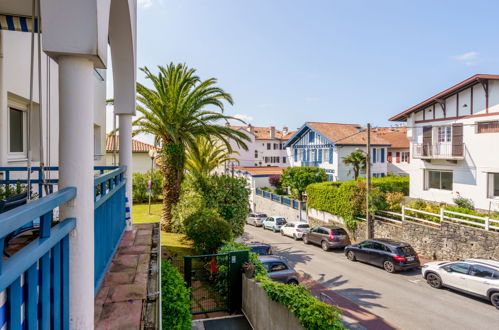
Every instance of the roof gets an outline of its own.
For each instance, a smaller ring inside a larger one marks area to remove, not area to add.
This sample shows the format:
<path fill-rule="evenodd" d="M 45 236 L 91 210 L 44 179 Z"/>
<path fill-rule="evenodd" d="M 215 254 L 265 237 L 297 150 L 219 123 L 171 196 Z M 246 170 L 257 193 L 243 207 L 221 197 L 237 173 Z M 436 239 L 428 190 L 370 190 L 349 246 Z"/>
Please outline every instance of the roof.
<path fill-rule="evenodd" d="M 367 142 L 367 133 L 365 128 L 358 124 L 329 123 L 321 122 L 306 122 L 288 142 L 286 146 L 287 146 L 302 135 L 306 130 L 307 127 L 317 132 L 328 139 L 333 145 L 365 145 Z M 371 134 L 371 145 L 390 145 L 390 143 L 375 134 Z"/>
<path fill-rule="evenodd" d="M 257 140 L 270 140 L 271 138 L 270 137 L 271 127 L 259 127 L 251 126 L 247 125 L 249 126 L 230 126 L 232 129 L 237 130 L 242 129 L 248 132 L 252 132 L 250 131 L 251 129 Z M 275 129 L 275 139 L 283 140 L 287 140 L 296 132 L 294 131 L 287 131 L 287 129 L 281 130 Z"/>
<path fill-rule="evenodd" d="M 419 110 L 435 103 L 437 99 L 443 99 L 448 97 L 464 89 L 474 85 L 480 82 L 480 80 L 499 80 L 499 75 L 483 74 L 477 74 L 443 91 L 435 95 L 412 107 L 394 116 L 389 119 L 391 121 L 405 121 L 408 115 Z"/>
<path fill-rule="evenodd" d="M 250 174 L 252 176 L 265 176 L 278 175 L 282 174 L 283 170 L 287 168 L 288 167 L 268 166 L 262 166 L 260 167 L 235 167 L 234 169 L 241 172 Z"/>
<path fill-rule="evenodd" d="M 151 150 L 158 150 L 160 149 L 154 146 L 135 139 L 132 139 L 132 152 L 137 153 L 147 153 Z M 113 137 L 106 137 L 106 152 L 113 152 L 113 150 L 119 151 L 119 138 L 117 135 L 115 140 L 116 142 L 116 148 L 113 148 Z"/>
<path fill-rule="evenodd" d="M 375 241 L 387 244 L 394 246 L 411 246 L 407 243 L 403 242 L 386 238 L 373 238 L 375 239 L 371 239 L 371 241 Z"/>
<path fill-rule="evenodd" d="M 407 126 L 401 126 L 399 127 L 387 127 L 375 128 L 371 131 L 386 141 L 391 144 L 390 148 L 403 149 L 409 149 L 409 140 L 407 137 Z"/>
<path fill-rule="evenodd" d="M 483 259 L 473 258 L 471 259 L 465 259 L 464 261 L 473 263 L 477 263 L 480 264 L 494 267 L 499 268 L 499 261 L 488 259 Z"/>

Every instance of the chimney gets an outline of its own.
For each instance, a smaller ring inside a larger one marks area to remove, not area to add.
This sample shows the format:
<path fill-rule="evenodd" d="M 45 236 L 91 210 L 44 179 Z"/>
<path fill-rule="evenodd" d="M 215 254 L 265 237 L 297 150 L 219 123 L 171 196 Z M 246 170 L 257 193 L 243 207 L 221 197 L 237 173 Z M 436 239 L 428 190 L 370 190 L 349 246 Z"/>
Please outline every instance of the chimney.
<path fill-rule="evenodd" d="M 283 135 L 286 135 L 288 132 L 288 128 L 289 127 L 285 126 L 283 128 L 282 134 L 283 132 Z"/>
<path fill-rule="evenodd" d="M 276 133 L 275 126 L 271 126 L 270 129 L 270 139 L 275 139 L 276 137 Z"/>
<path fill-rule="evenodd" d="M 254 127 L 250 124 L 248 124 L 248 128 L 250 133 L 254 133 Z"/>

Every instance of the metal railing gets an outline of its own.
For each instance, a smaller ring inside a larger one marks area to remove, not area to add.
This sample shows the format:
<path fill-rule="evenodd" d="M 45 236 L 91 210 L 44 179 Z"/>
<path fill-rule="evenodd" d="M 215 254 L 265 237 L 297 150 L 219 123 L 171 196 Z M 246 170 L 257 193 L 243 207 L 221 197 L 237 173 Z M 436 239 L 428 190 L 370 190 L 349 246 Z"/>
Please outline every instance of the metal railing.
<path fill-rule="evenodd" d="M 67 218 L 52 226 L 54 209 L 76 197 L 76 187 L 63 188 L 57 192 L 6 212 L 0 215 L 0 246 L 3 251 L 5 237 L 20 228 L 40 217 L 40 235 L 21 249 L 5 260 L 0 259 L 0 329 L 8 325 L 9 329 L 34 328 L 69 328 L 69 234 L 76 226 L 76 218 Z"/>
<path fill-rule="evenodd" d="M 309 167 L 319 167 L 319 165 L 323 162 L 315 161 L 302 161 L 301 163 L 302 165 L 300 166 Z"/>
<path fill-rule="evenodd" d="M 300 202 L 298 200 L 290 198 L 280 195 L 264 190 L 257 188 L 255 190 L 256 195 L 266 198 L 278 203 L 291 207 L 295 209 L 299 209 Z M 302 210 L 306 210 L 306 202 L 302 202 Z"/>
<path fill-rule="evenodd" d="M 415 144 L 413 150 L 413 158 L 422 159 L 448 159 L 455 160 L 464 159 L 465 153 L 465 143 L 459 144 L 438 143 L 436 144 Z"/>

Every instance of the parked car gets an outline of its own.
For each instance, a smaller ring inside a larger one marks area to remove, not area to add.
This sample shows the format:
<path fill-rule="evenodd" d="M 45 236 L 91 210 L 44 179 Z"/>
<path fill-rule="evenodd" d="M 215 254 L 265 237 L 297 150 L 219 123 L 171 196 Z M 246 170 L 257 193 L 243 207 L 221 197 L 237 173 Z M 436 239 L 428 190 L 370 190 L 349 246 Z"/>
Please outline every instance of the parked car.
<path fill-rule="evenodd" d="M 263 213 L 250 213 L 247 218 L 246 221 L 246 223 L 257 227 L 262 226 L 263 221 L 267 218 L 267 215 Z"/>
<path fill-rule="evenodd" d="M 258 254 L 259 255 L 272 255 L 272 248 L 269 244 L 253 242 L 251 243 L 244 243 L 252 249 L 250 251 Z"/>
<path fill-rule="evenodd" d="M 378 239 L 366 240 L 360 243 L 348 246 L 345 249 L 345 253 L 348 259 L 352 261 L 361 261 L 384 268 L 387 272 L 392 273 L 396 271 L 412 269 L 420 266 L 419 258 L 416 252 L 409 244 L 389 239 Z"/>
<path fill-rule="evenodd" d="M 499 262 L 497 261 L 482 259 L 468 259 L 463 261 L 449 262 L 441 261 L 425 263 L 422 267 L 422 275 L 429 285 L 434 288 L 448 287 L 457 290 L 482 298 L 487 299 L 499 310 Z"/>
<path fill-rule="evenodd" d="M 307 232 L 303 236 L 303 242 L 306 244 L 313 243 L 321 246 L 324 251 L 327 251 L 332 248 L 341 248 L 351 244 L 349 237 L 347 233 L 344 229 L 340 227 L 330 226 L 314 226 Z"/>
<path fill-rule="evenodd" d="M 263 222 L 263 229 L 270 229 L 274 231 L 275 232 L 279 232 L 282 226 L 286 224 L 287 223 L 285 218 L 284 217 L 276 216 L 271 216 L 266 218 Z"/>
<path fill-rule="evenodd" d="M 289 284 L 297 285 L 299 283 L 297 273 L 294 269 L 288 262 L 285 258 L 280 257 L 278 256 L 271 255 L 267 256 L 259 256 L 259 259 L 267 270 L 269 276 L 272 280 L 284 283 Z"/>
<path fill-rule="evenodd" d="M 290 222 L 281 227 L 281 234 L 287 236 L 294 238 L 296 240 L 301 239 L 305 233 L 309 231 L 310 228 L 308 224 L 299 222 Z"/>

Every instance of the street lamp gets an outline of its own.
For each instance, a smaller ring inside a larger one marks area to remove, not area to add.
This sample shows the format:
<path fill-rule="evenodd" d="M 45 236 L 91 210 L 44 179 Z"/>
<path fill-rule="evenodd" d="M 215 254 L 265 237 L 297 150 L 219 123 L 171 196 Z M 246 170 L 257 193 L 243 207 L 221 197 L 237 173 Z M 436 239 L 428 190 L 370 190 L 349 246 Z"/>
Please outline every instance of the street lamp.
<path fill-rule="evenodd" d="M 150 216 L 151 214 L 151 199 L 152 195 L 153 177 L 154 160 L 157 156 L 157 151 L 153 149 L 149 150 L 149 156 L 151 159 L 151 164 L 150 179 L 148 187 L 149 191 L 148 215 Z"/>

